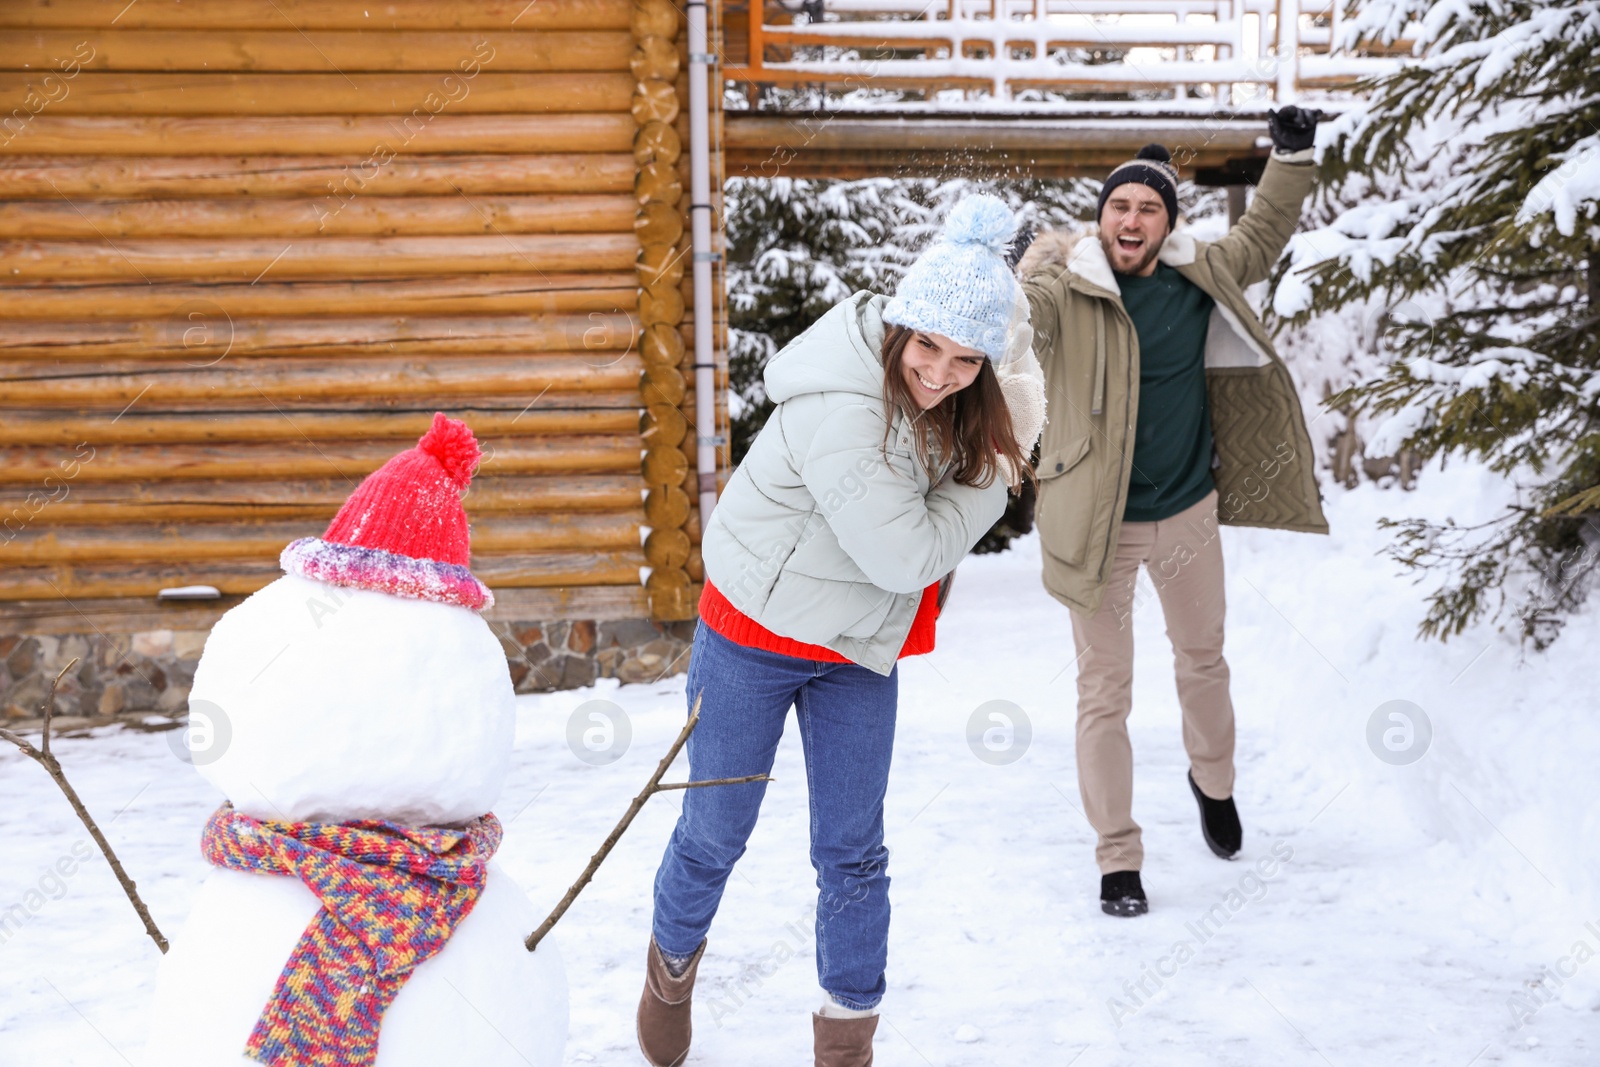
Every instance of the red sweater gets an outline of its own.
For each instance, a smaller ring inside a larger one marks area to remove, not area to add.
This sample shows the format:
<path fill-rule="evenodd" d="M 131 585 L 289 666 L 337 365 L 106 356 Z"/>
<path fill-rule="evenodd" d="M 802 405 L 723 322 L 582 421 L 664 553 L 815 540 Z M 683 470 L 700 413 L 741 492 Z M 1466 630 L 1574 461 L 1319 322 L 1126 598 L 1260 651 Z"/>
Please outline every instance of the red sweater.
<path fill-rule="evenodd" d="M 707 626 L 720 635 L 742 646 L 820 662 L 849 663 L 849 659 L 826 647 L 797 641 L 772 632 L 738 610 L 707 580 L 698 606 L 700 618 Z M 935 632 L 938 613 L 937 599 L 938 581 L 924 589 L 912 626 L 900 651 L 899 658 L 931 652 L 935 644 Z"/>

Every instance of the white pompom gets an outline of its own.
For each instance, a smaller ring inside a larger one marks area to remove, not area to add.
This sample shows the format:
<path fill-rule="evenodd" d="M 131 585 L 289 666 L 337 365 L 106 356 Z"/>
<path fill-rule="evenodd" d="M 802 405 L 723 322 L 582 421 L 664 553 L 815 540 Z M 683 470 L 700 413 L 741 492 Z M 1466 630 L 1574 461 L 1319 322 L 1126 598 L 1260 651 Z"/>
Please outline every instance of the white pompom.
<path fill-rule="evenodd" d="M 968 196 L 958 203 L 949 215 L 945 224 L 944 239 L 955 244 L 982 244 L 998 255 L 1004 254 L 1016 231 L 1016 218 L 1004 202 L 990 194 L 979 193 Z"/>

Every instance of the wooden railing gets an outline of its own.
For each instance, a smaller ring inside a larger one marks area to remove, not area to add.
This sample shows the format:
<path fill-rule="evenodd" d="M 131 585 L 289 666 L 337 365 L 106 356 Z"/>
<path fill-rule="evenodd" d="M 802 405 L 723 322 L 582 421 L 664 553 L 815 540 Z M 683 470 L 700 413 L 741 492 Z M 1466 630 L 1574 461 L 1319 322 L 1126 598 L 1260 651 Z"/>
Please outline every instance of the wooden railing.
<path fill-rule="evenodd" d="M 1074 105 L 1070 95 L 1121 97 L 1082 100 L 1080 110 L 1251 108 L 1291 101 L 1303 92 L 1332 89 L 1392 68 L 1410 42 L 1342 50 L 1341 0 L 867 0 L 756 0 L 723 5 L 724 76 L 751 86 L 823 85 L 833 92 L 877 89 L 922 91 L 927 102 L 966 109 L 972 106 Z"/>

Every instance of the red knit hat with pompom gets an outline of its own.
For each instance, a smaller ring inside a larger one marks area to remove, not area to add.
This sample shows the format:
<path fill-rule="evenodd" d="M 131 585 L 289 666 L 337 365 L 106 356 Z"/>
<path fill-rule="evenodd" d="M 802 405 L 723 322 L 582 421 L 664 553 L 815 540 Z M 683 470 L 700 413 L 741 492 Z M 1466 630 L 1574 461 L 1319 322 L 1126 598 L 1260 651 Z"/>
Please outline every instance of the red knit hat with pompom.
<path fill-rule="evenodd" d="M 493 604 L 491 591 L 470 572 L 470 531 L 460 497 L 469 485 L 482 453 L 468 425 L 436 412 L 432 426 L 415 447 L 399 453 L 363 481 L 339 511 L 322 538 L 304 538 L 288 545 L 279 560 L 286 572 L 340 586 L 373 590 L 482 610 Z"/>

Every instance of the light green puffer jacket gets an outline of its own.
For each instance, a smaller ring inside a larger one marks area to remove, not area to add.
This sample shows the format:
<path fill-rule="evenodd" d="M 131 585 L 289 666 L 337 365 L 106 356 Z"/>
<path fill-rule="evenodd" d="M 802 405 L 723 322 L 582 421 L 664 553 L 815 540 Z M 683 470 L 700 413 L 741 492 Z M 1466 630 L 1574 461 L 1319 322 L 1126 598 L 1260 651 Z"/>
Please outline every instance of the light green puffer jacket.
<path fill-rule="evenodd" d="M 910 425 L 902 415 L 888 428 L 884 414 L 881 352 L 885 331 L 881 315 L 888 298 L 860 291 L 831 309 L 769 362 L 764 374 L 766 393 L 777 406 L 723 491 L 704 536 L 702 549 L 707 577 L 736 608 L 776 634 L 830 649 L 884 676 L 892 672 L 926 586 L 949 574 L 1004 511 L 1007 490 L 999 477 L 984 490 L 963 486 L 948 477 L 933 485 L 914 454 Z"/>

